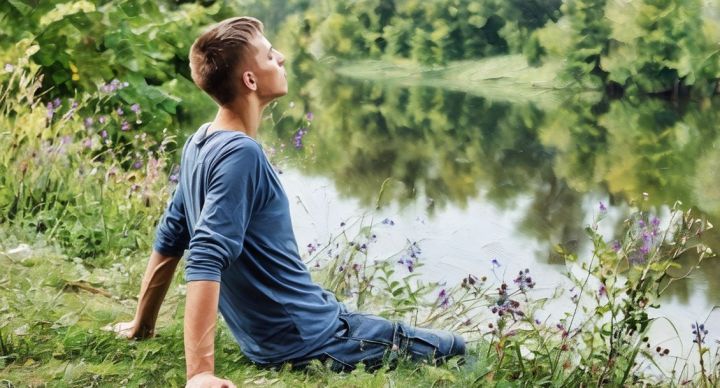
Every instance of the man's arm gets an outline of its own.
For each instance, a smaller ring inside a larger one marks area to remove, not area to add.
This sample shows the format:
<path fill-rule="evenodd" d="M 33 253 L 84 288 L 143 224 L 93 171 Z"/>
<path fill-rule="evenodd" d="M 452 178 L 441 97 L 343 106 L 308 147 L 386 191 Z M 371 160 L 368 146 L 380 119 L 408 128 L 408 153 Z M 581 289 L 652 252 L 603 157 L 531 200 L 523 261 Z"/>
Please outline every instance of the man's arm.
<path fill-rule="evenodd" d="M 164 255 L 154 249 L 151 255 L 143 278 L 137 307 L 134 319 L 129 322 L 122 322 L 114 325 L 109 329 L 125 337 L 141 339 L 153 337 L 158 313 L 171 282 L 180 257 Z"/>
<path fill-rule="evenodd" d="M 221 379 L 214 376 L 214 342 L 217 317 L 217 309 L 219 297 L 220 283 L 213 281 L 193 281 L 188 283 L 187 290 L 184 324 L 184 340 L 186 360 L 187 387 L 214 387 L 235 388 L 234 384 L 228 380 Z"/>
<path fill-rule="evenodd" d="M 214 373 L 214 342 L 220 284 L 214 281 L 193 281 L 188 283 L 186 301 L 184 323 L 184 338 L 187 372 L 187 380 L 191 379 L 196 375 L 203 373 Z"/>

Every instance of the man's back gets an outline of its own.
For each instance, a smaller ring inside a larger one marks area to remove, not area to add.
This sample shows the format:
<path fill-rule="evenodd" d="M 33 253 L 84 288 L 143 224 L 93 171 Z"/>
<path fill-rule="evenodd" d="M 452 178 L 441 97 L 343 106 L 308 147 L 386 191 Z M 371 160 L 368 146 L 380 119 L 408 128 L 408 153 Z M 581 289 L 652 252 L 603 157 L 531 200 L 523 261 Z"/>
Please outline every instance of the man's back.
<path fill-rule="evenodd" d="M 257 363 L 271 363 L 302 356 L 332 336 L 337 328 L 339 305 L 333 296 L 312 282 L 310 275 L 300 257 L 292 228 L 288 200 L 277 176 L 258 143 L 239 131 L 220 130 L 207 134 L 208 124 L 202 126 L 187 142 L 183 151 L 179 184 L 172 202 L 158 229 L 155 247 L 159 252 L 176 253 L 187 246 L 186 281 L 212 280 L 221 282 L 219 308 L 233 334 L 247 356 Z"/>

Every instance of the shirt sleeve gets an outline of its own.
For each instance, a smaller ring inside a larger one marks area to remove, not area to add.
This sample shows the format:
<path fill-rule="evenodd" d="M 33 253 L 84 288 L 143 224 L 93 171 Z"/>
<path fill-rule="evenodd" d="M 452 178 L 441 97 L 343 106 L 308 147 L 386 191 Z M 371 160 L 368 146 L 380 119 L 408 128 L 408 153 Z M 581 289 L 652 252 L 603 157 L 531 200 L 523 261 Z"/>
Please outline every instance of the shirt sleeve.
<path fill-rule="evenodd" d="M 206 197 L 194 230 L 194 234 L 189 244 L 189 253 L 185 268 L 185 278 L 188 282 L 201 280 L 220 281 L 222 272 L 242 253 L 244 239 L 258 198 L 258 183 L 260 179 L 263 156 L 262 151 L 258 144 L 250 140 L 244 140 L 230 146 L 228 150 L 223 152 L 209 169 Z"/>
<path fill-rule="evenodd" d="M 190 238 L 184 205 L 183 190 L 182 184 L 178 184 L 168 204 L 164 214 L 156 230 L 155 241 L 153 245 L 153 249 L 164 255 L 169 256 L 181 257 L 188 246 Z"/>

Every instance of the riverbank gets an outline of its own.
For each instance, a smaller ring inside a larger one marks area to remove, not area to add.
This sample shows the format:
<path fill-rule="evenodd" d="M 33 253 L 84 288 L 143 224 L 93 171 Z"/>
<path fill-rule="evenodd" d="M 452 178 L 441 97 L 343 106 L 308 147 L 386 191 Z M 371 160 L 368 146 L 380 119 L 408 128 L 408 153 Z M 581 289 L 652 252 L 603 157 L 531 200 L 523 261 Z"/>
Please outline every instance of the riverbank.
<path fill-rule="evenodd" d="M 405 86 L 425 86 L 465 92 L 469 94 L 486 98 L 492 101 L 504 101 L 516 103 L 532 102 L 546 109 L 554 108 L 563 101 L 559 92 L 568 85 L 557 77 L 562 69 L 562 61 L 555 59 L 548 59 L 542 65 L 535 67 L 528 65 L 524 55 L 516 54 L 491 57 L 478 60 L 454 61 L 444 65 L 424 66 L 408 60 L 367 60 L 340 64 L 336 70 L 337 74 L 357 79 L 380 81 Z"/>

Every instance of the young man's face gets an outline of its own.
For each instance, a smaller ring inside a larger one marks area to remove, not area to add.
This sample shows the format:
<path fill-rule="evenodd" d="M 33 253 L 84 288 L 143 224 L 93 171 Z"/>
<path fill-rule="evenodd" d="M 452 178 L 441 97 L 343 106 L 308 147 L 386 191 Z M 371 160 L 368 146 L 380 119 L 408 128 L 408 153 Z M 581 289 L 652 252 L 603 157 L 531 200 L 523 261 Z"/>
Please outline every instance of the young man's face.
<path fill-rule="evenodd" d="M 286 95 L 288 91 L 288 85 L 284 66 L 285 58 L 279 51 L 275 50 L 265 36 L 261 34 L 257 34 L 250 43 L 255 47 L 256 51 L 253 62 L 249 67 L 255 77 L 256 87 L 256 92 L 263 102 L 269 102 L 278 97 Z"/>

